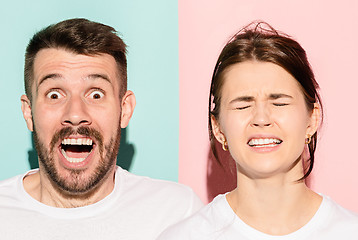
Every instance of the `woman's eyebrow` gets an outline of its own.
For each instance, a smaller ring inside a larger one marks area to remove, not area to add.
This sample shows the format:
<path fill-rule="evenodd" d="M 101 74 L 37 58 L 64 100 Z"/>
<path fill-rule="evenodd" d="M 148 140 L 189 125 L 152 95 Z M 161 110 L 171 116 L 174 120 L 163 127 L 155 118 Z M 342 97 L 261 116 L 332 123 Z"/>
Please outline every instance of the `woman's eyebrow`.
<path fill-rule="evenodd" d="M 241 102 L 250 102 L 254 101 L 254 97 L 252 96 L 241 96 L 237 97 L 234 99 L 230 101 L 230 103 Z"/>
<path fill-rule="evenodd" d="M 275 94 L 270 94 L 268 98 L 268 99 L 273 100 L 283 98 L 288 98 L 292 99 L 293 97 L 287 94 L 279 93 L 273 93 Z"/>
<path fill-rule="evenodd" d="M 255 97 L 246 95 L 245 96 L 241 96 L 237 97 L 229 102 L 231 103 L 229 104 L 233 103 L 238 102 L 251 102 L 255 100 Z M 269 100 L 274 100 L 282 98 L 288 98 L 292 99 L 293 97 L 290 95 L 282 93 L 272 93 L 274 94 L 270 94 L 268 97 Z"/>

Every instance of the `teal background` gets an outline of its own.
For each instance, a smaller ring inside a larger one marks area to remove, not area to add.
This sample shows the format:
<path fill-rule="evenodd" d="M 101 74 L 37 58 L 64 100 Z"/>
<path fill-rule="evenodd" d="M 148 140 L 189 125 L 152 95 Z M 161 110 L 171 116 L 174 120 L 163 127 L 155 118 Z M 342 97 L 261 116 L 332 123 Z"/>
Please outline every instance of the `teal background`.
<path fill-rule="evenodd" d="M 29 154 L 33 153 L 31 134 L 27 129 L 21 113 L 20 102 L 20 96 L 24 93 L 23 78 L 24 52 L 29 40 L 35 32 L 49 25 L 68 18 L 83 17 L 112 26 L 118 31 L 128 46 L 128 87 L 136 94 L 137 104 L 132 120 L 127 128 L 125 137 L 126 145 L 133 149 L 133 159 L 129 165 L 127 159 L 119 158 L 119 163 L 123 162 L 132 173 L 163 179 L 177 181 L 178 175 L 178 132 L 179 124 L 178 120 L 179 94 L 178 59 L 178 16 L 177 1 L 157 0 L 148 1 L 144 0 L 107 0 L 97 1 L 71 0 L 51 1 L 47 0 L 19 1 L 15 0 L 0 4 L 0 28 L 1 35 L 0 54 L 1 85 L 0 104 L 0 129 L 1 133 L 0 144 L 0 180 L 23 173 L 31 168 L 28 159 Z M 122 156 L 131 155 L 120 149 Z"/>

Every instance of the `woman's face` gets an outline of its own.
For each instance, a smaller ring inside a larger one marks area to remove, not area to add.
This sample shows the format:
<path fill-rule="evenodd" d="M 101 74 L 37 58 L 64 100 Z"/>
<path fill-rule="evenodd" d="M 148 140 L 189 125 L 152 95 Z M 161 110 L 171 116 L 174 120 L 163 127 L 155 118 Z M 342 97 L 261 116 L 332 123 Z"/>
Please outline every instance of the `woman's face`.
<path fill-rule="evenodd" d="M 319 109 L 316 105 L 312 112 L 307 109 L 303 94 L 296 79 L 281 67 L 273 63 L 253 61 L 247 61 L 230 66 L 224 74 L 224 83 L 221 94 L 221 101 L 219 119 L 212 119 L 213 131 L 216 138 L 221 144 L 226 139 L 230 153 L 237 163 L 238 171 L 252 178 L 265 178 L 270 176 L 289 172 L 302 154 L 305 146 L 305 139 L 308 135 L 313 135 L 318 128 Z M 302 174 L 302 167 L 299 168 Z"/>

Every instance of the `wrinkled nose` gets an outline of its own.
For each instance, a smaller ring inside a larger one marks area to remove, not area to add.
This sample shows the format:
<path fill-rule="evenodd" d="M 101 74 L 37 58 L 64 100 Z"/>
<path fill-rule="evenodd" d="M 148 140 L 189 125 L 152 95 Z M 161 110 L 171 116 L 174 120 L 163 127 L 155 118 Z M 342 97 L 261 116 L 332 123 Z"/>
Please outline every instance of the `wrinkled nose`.
<path fill-rule="evenodd" d="M 253 114 L 251 122 L 251 126 L 258 127 L 267 127 L 272 126 L 272 121 L 270 111 L 266 105 L 267 104 L 262 104 L 264 105 L 257 106 L 253 112 Z"/>
<path fill-rule="evenodd" d="M 71 98 L 67 100 L 63 115 L 62 124 L 62 125 L 67 126 L 75 126 L 86 125 L 90 125 L 92 121 L 91 120 L 90 114 L 88 112 L 88 107 L 81 97 L 73 96 L 71 96 Z"/>

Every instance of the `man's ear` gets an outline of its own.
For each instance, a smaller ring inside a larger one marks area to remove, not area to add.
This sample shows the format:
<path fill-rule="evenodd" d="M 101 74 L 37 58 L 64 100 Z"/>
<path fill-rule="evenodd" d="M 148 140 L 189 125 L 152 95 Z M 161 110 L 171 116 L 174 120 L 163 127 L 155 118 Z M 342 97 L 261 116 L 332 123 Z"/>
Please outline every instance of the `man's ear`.
<path fill-rule="evenodd" d="M 128 124 L 130 119 L 131 119 L 136 103 L 136 101 L 134 93 L 132 91 L 128 90 L 125 94 L 122 99 L 121 110 L 121 128 L 123 128 L 127 127 Z"/>
<path fill-rule="evenodd" d="M 29 129 L 32 133 L 33 129 L 33 123 L 32 116 L 31 105 L 30 101 L 26 95 L 22 95 L 21 98 L 21 108 L 23 115 L 24 118 L 26 122 L 28 130 Z"/>
<path fill-rule="evenodd" d="M 219 124 L 215 117 L 212 114 L 211 117 L 211 123 L 212 131 L 215 137 L 219 143 L 223 145 L 226 141 L 226 138 L 224 134 L 221 129 Z"/>
<path fill-rule="evenodd" d="M 309 124 L 307 128 L 307 132 L 305 132 L 311 136 L 317 131 L 320 124 L 321 114 L 321 109 L 319 104 L 317 103 L 315 103 L 310 117 Z"/>

